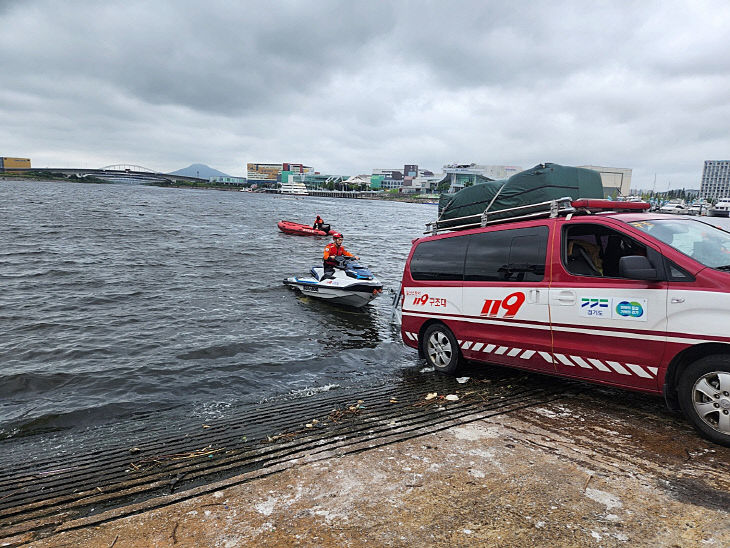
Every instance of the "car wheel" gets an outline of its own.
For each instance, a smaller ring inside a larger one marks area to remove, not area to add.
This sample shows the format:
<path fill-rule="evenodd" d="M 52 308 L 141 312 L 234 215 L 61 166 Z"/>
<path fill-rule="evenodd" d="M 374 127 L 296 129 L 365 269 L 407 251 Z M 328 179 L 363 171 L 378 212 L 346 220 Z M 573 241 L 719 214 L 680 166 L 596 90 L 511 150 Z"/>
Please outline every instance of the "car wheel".
<path fill-rule="evenodd" d="M 426 329 L 422 338 L 422 351 L 427 362 L 437 371 L 448 374 L 452 374 L 456 372 L 460 365 L 461 360 L 459 346 L 452 332 L 444 324 L 432 324 Z"/>
<path fill-rule="evenodd" d="M 701 359 L 690 365 L 682 374 L 679 384 L 679 402 L 684 413 L 693 424 L 706 438 L 721 445 L 730 446 L 730 356 L 724 355 L 712 355 Z"/>

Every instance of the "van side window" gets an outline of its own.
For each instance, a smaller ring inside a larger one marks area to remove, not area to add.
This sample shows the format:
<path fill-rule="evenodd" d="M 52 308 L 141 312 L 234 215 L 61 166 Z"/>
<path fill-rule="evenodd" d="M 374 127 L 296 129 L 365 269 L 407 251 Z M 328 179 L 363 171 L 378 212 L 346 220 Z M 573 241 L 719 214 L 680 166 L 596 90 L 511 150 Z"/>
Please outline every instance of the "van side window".
<path fill-rule="evenodd" d="M 629 236 L 602 225 L 596 224 L 573 224 L 564 228 L 563 232 L 562 253 L 562 262 L 568 272 L 574 275 L 583 276 L 620 278 L 619 271 L 619 262 L 622 256 L 640 255 L 647 256 L 651 261 L 655 253 Z"/>
<path fill-rule="evenodd" d="M 504 230 L 480 233 L 471 235 L 465 263 L 464 281 L 472 281 L 542 282 L 544 276 L 547 245 L 549 229 L 544 226 L 528 228 Z"/>
<path fill-rule="evenodd" d="M 468 238 L 456 236 L 456 237 L 444 238 L 421 243 L 416 248 L 411 259 L 410 266 L 411 275 L 414 280 L 457 281 L 463 281 L 464 261 Z"/>

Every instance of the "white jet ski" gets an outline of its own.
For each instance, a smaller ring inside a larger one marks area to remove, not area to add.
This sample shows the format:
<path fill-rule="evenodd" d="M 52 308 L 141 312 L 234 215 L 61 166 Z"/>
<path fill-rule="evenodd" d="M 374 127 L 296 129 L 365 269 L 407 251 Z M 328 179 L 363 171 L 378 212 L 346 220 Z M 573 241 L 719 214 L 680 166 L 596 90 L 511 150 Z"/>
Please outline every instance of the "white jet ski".
<path fill-rule="evenodd" d="M 369 303 L 382 292 L 382 284 L 367 268 L 351 257 L 337 256 L 338 264 L 334 271 L 325 275 L 324 268 L 315 266 L 311 268 L 311 276 L 296 276 L 287 278 L 282 282 L 292 288 L 299 290 L 302 294 L 322 299 L 335 304 L 359 308 Z"/>

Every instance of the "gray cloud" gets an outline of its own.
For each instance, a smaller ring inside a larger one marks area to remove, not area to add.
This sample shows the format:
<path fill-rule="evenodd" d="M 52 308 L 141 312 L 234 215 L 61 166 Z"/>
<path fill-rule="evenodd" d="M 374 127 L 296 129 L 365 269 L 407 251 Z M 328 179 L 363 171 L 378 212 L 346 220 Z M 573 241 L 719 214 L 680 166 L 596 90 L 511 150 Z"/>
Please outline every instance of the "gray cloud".
<path fill-rule="evenodd" d="M 591 3 L 581 2 L 407 1 L 364 3 L 329 1 L 244 2 L 192 1 L 161 3 L 28 0 L 0 3 L 0 75 L 0 155 L 31 157 L 35 166 L 100 165 L 127 162 L 170 171 L 198 161 L 239 176 L 249 161 L 300 161 L 324 172 L 353 174 L 414 162 L 435 171 L 452 161 L 530 166 L 543 161 L 633 167 L 636 186 L 650 186 L 657 172 L 657 187 L 698 187 L 703 160 L 728 158 L 730 107 L 726 90 L 730 81 L 727 29 L 730 11 L 722 1 Z"/>

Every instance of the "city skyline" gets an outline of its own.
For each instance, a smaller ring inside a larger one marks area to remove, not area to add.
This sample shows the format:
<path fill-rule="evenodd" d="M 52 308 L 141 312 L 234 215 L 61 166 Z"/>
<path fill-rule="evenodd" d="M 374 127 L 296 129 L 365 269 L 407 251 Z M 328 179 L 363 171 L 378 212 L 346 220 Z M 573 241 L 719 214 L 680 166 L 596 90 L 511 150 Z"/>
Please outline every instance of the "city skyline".
<path fill-rule="evenodd" d="M 715 0 L 596 5 L 579 2 L 462 2 L 455 4 L 397 2 L 367 5 L 331 1 L 274 3 L 249 1 L 233 6 L 221 1 L 161 3 L 80 1 L 62 5 L 44 0 L 0 4 L 3 88 L 0 92 L 0 155 L 31 158 L 34 167 L 93 167 L 129 163 L 168 173 L 191 163 L 203 163 L 233 176 L 244 176 L 246 163 L 290 161 L 313 165 L 320 172 L 356 174 L 409 162 L 435 171 L 452 162 L 530 166 L 549 161 L 565 165 L 605 165 L 632 168 L 634 186 L 659 190 L 699 187 L 705 160 L 726 160 L 730 154 L 728 85 L 730 65 L 726 58 L 730 6 Z"/>

